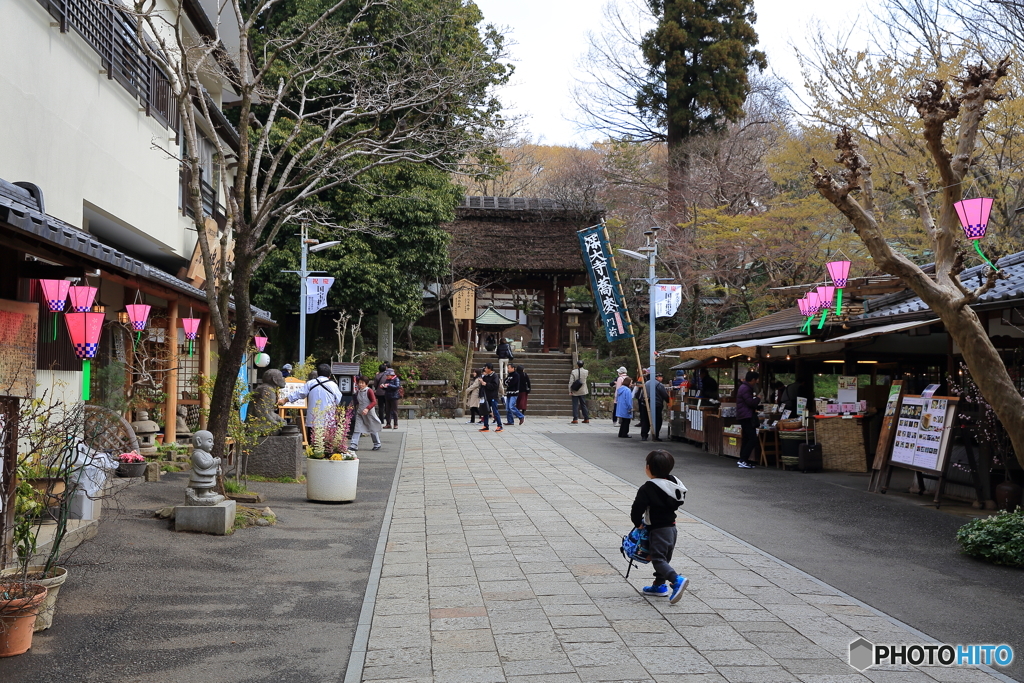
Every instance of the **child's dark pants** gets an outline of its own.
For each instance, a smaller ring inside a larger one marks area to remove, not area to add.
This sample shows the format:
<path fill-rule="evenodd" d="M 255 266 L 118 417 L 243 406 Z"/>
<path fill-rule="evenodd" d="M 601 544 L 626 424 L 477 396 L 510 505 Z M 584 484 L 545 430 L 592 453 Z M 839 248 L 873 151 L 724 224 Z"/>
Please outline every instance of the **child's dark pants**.
<path fill-rule="evenodd" d="M 654 586 L 672 582 L 678 575 L 670 564 L 677 538 L 677 530 L 675 526 L 649 529 L 649 547 L 651 555 L 651 563 L 654 569 Z"/>

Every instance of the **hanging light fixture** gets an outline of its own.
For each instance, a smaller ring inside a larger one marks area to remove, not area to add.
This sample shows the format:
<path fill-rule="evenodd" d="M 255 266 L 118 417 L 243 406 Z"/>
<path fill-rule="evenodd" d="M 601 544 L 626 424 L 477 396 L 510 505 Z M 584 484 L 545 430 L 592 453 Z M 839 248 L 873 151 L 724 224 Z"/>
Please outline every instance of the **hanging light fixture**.
<path fill-rule="evenodd" d="M 818 286 L 816 289 L 819 299 L 819 308 L 821 311 L 821 315 L 817 329 L 822 329 L 824 325 L 827 315 L 833 304 L 835 292 L 835 287 L 831 286 Z"/>
<path fill-rule="evenodd" d="M 801 328 L 801 332 L 806 331 L 809 335 L 810 331 L 809 326 L 810 321 L 813 317 L 813 315 L 810 311 L 810 304 L 808 299 L 805 297 L 798 300 L 797 302 L 801 315 L 810 316 L 804 323 Z"/>
<path fill-rule="evenodd" d="M 71 286 L 67 289 L 70 300 L 72 310 L 78 313 L 89 312 L 93 305 L 98 289 L 99 288 L 88 286 Z"/>
<path fill-rule="evenodd" d="M 985 237 L 993 199 L 984 197 L 963 200 L 954 204 L 957 213 L 966 238 L 972 242 L 975 249 L 984 261 L 994 270 L 998 272 L 999 270 L 984 254 L 980 248 L 979 240 Z"/>
<path fill-rule="evenodd" d="M 82 360 L 82 400 L 87 402 L 90 398 L 91 376 L 91 360 L 96 355 L 102 330 L 105 314 L 98 312 L 70 312 L 65 315 L 66 324 L 76 356 Z"/>
<path fill-rule="evenodd" d="M 194 353 L 194 341 L 197 339 L 198 329 L 202 319 L 191 317 L 192 313 L 190 308 L 190 317 L 182 318 L 182 324 L 184 331 L 185 337 L 188 342 L 189 356 L 192 357 Z"/>
<path fill-rule="evenodd" d="M 836 292 L 835 305 L 835 316 L 841 316 L 842 308 L 843 288 L 847 287 L 851 262 L 849 260 L 839 260 L 826 263 L 826 266 Z"/>
<path fill-rule="evenodd" d="M 255 346 L 258 352 L 263 352 L 268 342 L 268 337 L 264 335 L 262 330 L 258 330 L 256 335 L 254 336 L 254 340 Z"/>
<path fill-rule="evenodd" d="M 49 311 L 53 314 L 59 313 L 64 311 L 69 289 L 71 283 L 67 280 L 47 279 L 40 279 L 39 282 Z M 52 315 L 52 339 L 54 342 L 57 338 L 57 322 L 56 315 Z"/>

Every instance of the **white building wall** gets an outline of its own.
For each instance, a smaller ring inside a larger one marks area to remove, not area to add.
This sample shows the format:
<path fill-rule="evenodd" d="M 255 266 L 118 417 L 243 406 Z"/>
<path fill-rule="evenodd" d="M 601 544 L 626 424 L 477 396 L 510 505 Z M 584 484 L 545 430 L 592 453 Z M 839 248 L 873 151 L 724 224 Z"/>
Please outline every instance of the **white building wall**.
<path fill-rule="evenodd" d="M 177 145 L 169 140 L 171 132 L 140 110 L 140 104 L 117 82 L 100 73 L 100 57 L 72 30 L 63 34 L 51 24 L 51 18 L 35 0 L 7 0 L 0 5 L 0 179 L 33 182 L 43 190 L 47 212 L 75 226 L 83 227 L 83 207 L 88 203 L 129 230 L 150 237 L 162 251 L 189 258 L 192 244 L 185 245 L 184 222 L 178 219 L 178 162 L 155 147 L 176 151 Z"/>

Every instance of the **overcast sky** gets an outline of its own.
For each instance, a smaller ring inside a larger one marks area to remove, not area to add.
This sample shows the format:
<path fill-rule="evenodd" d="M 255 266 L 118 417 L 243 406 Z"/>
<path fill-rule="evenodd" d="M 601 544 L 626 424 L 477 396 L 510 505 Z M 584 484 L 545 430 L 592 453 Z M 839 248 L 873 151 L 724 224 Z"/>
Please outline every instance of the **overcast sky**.
<path fill-rule="evenodd" d="M 578 62 L 587 50 L 587 31 L 601 31 L 605 0 L 475 0 L 487 22 L 503 28 L 513 43 L 510 51 L 516 70 L 512 83 L 501 92 L 501 98 L 512 113 L 525 117 L 525 127 L 538 141 L 548 144 L 587 144 L 598 137 L 595 133 L 579 131 L 573 121 L 576 110 L 570 95 Z M 797 86 L 801 81 L 793 45 L 805 47 L 804 37 L 814 22 L 820 22 L 830 35 L 843 30 L 854 22 L 868 0 L 851 0 L 842 4 L 831 0 L 754 0 L 758 20 L 755 27 L 769 62 L 769 70 Z"/>

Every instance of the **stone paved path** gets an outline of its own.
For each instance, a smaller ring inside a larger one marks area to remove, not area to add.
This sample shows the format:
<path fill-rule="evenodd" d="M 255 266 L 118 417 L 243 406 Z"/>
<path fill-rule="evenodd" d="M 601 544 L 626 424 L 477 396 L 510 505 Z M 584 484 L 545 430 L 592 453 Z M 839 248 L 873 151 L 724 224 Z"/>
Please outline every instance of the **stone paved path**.
<path fill-rule="evenodd" d="M 832 589 L 705 524 L 681 513 L 675 568 L 692 581 L 678 605 L 637 592 L 650 578 L 648 565 L 624 577 L 626 565 L 618 551 L 621 535 L 629 529 L 628 510 L 636 489 L 545 438 L 544 432 L 611 430 L 607 424 L 568 426 L 564 420 L 535 418 L 501 433 L 478 433 L 460 420 L 404 421 L 407 440 L 365 656 L 362 680 L 445 683 L 627 681 L 667 683 L 855 682 L 901 683 L 993 681 L 997 678 L 976 668 L 896 667 L 859 674 L 846 663 L 849 643 L 861 635 L 872 642 L 921 643 L 921 637 Z"/>

